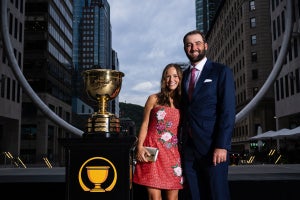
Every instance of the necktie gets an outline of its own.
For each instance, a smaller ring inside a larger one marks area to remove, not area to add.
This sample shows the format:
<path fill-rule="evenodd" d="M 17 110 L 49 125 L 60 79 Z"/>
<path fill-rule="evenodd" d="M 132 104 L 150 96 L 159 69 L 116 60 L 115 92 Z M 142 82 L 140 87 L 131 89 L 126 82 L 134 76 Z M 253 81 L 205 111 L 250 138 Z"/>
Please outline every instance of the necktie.
<path fill-rule="evenodd" d="M 195 83 L 196 74 L 196 70 L 197 70 L 194 66 L 191 70 L 191 74 L 190 78 L 188 91 L 189 99 L 191 100 L 194 87 Z"/>

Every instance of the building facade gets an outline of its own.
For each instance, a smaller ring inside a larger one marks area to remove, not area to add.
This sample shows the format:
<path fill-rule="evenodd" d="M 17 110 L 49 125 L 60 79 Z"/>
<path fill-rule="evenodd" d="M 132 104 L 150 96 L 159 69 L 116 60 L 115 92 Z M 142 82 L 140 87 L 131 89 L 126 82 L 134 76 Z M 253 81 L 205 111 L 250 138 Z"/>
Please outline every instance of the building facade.
<path fill-rule="evenodd" d="M 22 98 L 22 89 L 9 65 L 6 53 L 2 39 L 0 33 L 0 151 L 2 156 L 2 152 L 9 152 L 16 157 L 20 155 L 21 122 Z M 23 70 L 24 44 L 24 29 L 25 25 L 24 21 L 25 17 L 25 0 L 21 0 L 19 1 L 7 1 L 8 13 L 7 12 L 8 24 L 8 30 L 15 57 L 21 70 Z M 2 161 L 0 158 L 0 163 Z"/>
<path fill-rule="evenodd" d="M 254 97 L 263 85 L 272 69 L 273 65 L 272 58 L 272 47 L 271 32 L 270 1 L 261 1 L 223 0 L 220 5 L 219 9 L 207 36 L 209 46 L 208 57 L 212 59 L 230 66 L 234 74 L 236 94 L 236 109 L 237 113 L 243 109 Z M 263 131 L 275 129 L 275 105 L 273 88 L 270 88 L 268 92 L 249 114 L 242 120 L 236 124 L 232 139 L 232 151 L 239 152 L 251 152 L 249 138 L 257 134 L 258 127 L 261 127 Z"/>
<path fill-rule="evenodd" d="M 72 109 L 71 105 L 72 95 L 71 90 L 72 78 L 72 26 L 73 8 L 72 1 L 46 0 L 37 1 L 31 0 L 27 0 L 26 4 L 24 42 L 24 75 L 32 88 L 46 105 L 55 113 L 68 123 L 72 122 Z M 58 138 L 72 137 L 72 133 L 66 131 L 54 123 L 44 115 L 41 112 L 31 100 L 24 93 L 22 103 L 22 130 L 21 155 L 25 163 L 37 163 L 42 162 L 45 157 L 53 162 L 59 162 L 64 159 L 63 149 L 58 142 Z"/>
<path fill-rule="evenodd" d="M 201 31 L 205 33 L 207 33 L 210 28 L 211 25 L 215 16 L 217 13 L 218 8 L 220 4 L 221 0 L 195 0 L 196 16 L 196 29 Z"/>
<path fill-rule="evenodd" d="M 300 28 L 300 2 L 296 0 L 291 1 L 293 11 L 292 14 L 292 20 L 293 26 L 292 35 L 290 40 L 288 52 L 279 75 L 278 76 L 274 85 L 275 97 L 276 130 L 279 130 L 283 128 L 291 129 L 300 126 L 300 108 L 298 105 L 300 101 Z M 286 1 L 281 1 L 271 0 L 270 2 L 272 41 L 273 64 L 277 61 L 286 28 Z M 284 141 L 280 148 L 287 150 L 292 148 L 300 150 L 299 143 L 292 142 L 287 145 Z"/>

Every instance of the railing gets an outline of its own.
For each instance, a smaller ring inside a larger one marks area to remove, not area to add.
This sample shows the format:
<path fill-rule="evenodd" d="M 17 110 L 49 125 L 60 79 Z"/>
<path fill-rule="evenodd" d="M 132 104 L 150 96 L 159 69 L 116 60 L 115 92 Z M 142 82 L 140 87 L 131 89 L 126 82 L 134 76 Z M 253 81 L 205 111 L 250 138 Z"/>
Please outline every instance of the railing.
<path fill-rule="evenodd" d="M 26 166 L 20 158 L 19 156 L 15 157 L 9 152 L 3 152 L 4 156 L 5 156 L 4 159 L 5 159 L 4 161 L 5 167 L 7 163 L 6 164 L 7 159 L 11 161 L 9 162 L 12 164 L 14 164 L 14 166 L 19 168 L 24 167 L 22 168 L 27 168 Z"/>

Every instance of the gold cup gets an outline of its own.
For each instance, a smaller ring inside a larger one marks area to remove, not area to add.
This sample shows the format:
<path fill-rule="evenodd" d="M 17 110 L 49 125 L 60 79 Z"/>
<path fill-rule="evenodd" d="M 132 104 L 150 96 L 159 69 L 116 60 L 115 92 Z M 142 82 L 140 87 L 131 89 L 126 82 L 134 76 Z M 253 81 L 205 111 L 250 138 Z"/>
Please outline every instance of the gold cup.
<path fill-rule="evenodd" d="M 122 80 L 124 73 L 116 70 L 104 69 L 90 69 L 92 70 L 87 70 L 83 72 L 84 82 L 86 91 L 89 97 L 98 102 L 98 111 L 93 114 L 88 120 L 87 127 L 87 134 L 105 133 L 106 136 L 111 134 L 110 133 L 120 133 L 120 123 L 118 118 L 113 114 L 107 111 L 108 106 L 108 102 L 116 98 L 121 90 Z"/>
<path fill-rule="evenodd" d="M 94 188 L 89 191 L 92 192 L 105 192 L 105 188 L 104 190 L 101 186 L 102 183 L 104 183 L 108 176 L 108 171 L 110 167 L 108 166 L 87 166 L 87 174 L 90 181 L 94 184 Z"/>

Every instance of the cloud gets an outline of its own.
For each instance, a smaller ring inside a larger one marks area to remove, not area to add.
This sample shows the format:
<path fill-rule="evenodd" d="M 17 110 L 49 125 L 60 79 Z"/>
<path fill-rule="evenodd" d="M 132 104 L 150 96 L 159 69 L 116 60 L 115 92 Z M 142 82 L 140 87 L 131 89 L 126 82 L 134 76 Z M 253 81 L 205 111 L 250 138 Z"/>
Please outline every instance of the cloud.
<path fill-rule="evenodd" d="M 175 62 L 188 62 L 183 50 L 182 39 L 185 33 L 191 30 L 195 29 L 195 2 L 184 0 L 147 0 L 108 0 L 110 7 L 110 12 L 112 31 L 112 47 L 117 52 L 120 64 L 120 71 L 124 72 L 122 87 L 119 97 L 119 102 L 125 102 L 144 106 L 147 97 L 153 93 L 159 92 L 161 74 L 163 69 L 168 63 Z"/>

